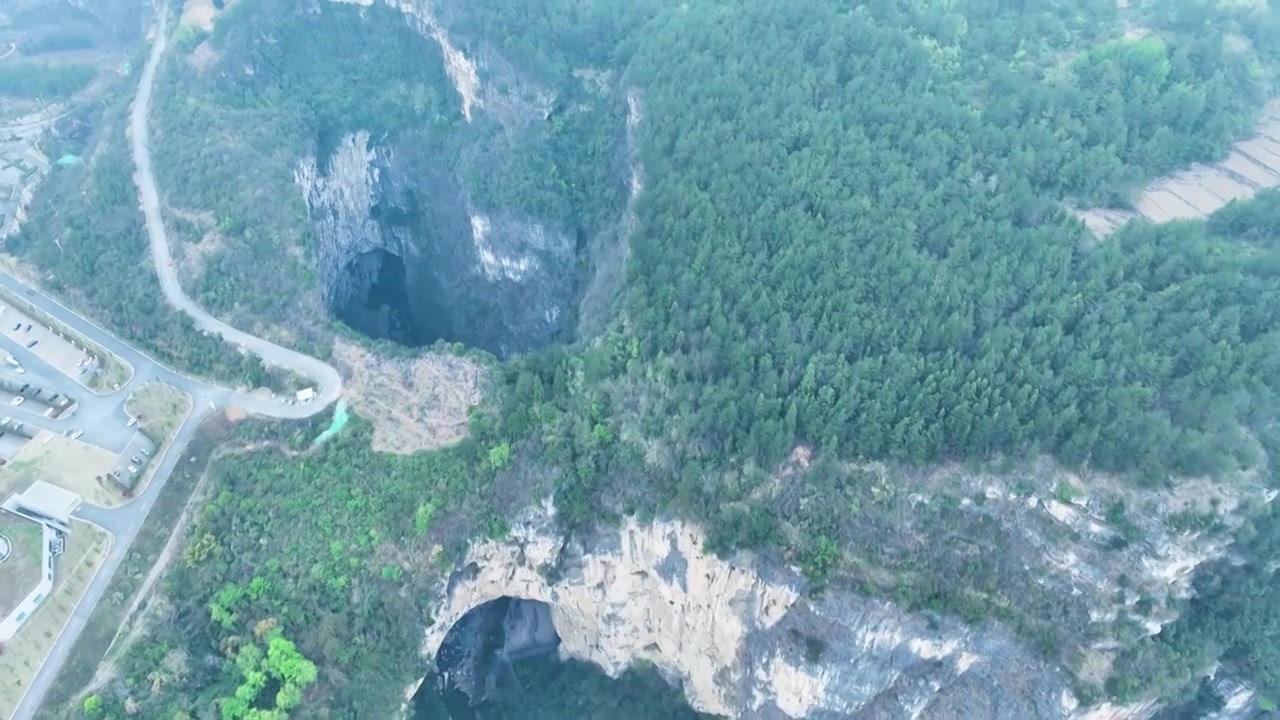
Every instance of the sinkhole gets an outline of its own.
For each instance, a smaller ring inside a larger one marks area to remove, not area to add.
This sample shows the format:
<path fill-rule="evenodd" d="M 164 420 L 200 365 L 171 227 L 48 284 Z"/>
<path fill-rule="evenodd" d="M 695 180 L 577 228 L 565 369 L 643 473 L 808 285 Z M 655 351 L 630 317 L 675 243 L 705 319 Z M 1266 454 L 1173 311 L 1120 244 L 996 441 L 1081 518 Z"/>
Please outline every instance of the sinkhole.
<path fill-rule="evenodd" d="M 337 309 L 337 316 L 350 327 L 373 338 L 384 339 L 411 346 L 429 344 L 436 340 L 415 321 L 405 265 L 401 257 L 382 248 L 365 252 L 348 262 L 343 271 L 343 280 L 347 288 L 345 300 Z"/>
<path fill-rule="evenodd" d="M 435 672 L 426 677 L 413 699 L 413 720 L 586 720 L 608 716 L 612 720 L 711 720 L 688 706 L 679 690 L 667 684 L 653 669 L 630 670 L 617 679 L 608 677 L 597 665 L 559 657 L 560 635 L 553 623 L 550 605 L 541 601 L 505 596 L 481 604 L 468 611 L 449 630 L 437 653 Z"/>

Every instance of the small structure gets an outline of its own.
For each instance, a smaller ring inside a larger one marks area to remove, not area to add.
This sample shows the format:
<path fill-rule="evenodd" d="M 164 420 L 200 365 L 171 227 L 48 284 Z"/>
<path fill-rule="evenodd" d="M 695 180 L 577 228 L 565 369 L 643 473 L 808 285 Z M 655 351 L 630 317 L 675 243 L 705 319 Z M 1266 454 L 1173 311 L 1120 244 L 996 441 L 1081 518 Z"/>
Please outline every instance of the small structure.
<path fill-rule="evenodd" d="M 51 520 L 57 525 L 65 527 L 69 526 L 71 515 L 82 502 L 80 496 L 75 493 L 42 481 L 35 481 L 25 492 L 12 494 L 3 504 L 4 509 L 29 517 L 36 516 L 37 521 Z"/>
<path fill-rule="evenodd" d="M 308 402 L 312 400 L 317 396 L 314 388 L 307 388 L 296 392 L 296 398 L 297 402 L 302 403 Z"/>

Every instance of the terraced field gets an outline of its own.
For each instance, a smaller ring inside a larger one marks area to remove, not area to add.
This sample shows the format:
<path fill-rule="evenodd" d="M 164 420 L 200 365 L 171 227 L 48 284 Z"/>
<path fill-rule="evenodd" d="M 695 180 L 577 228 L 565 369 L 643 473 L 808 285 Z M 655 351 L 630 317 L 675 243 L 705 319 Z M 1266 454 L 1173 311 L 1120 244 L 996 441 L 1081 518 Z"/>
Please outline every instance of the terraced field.
<path fill-rule="evenodd" d="M 1179 173 L 1153 181 L 1133 199 L 1134 211 L 1099 209 L 1076 210 L 1076 215 L 1083 220 L 1096 237 L 1105 237 L 1128 221 L 1142 216 L 1156 223 L 1206 217 L 1233 200 L 1247 198 L 1262 189 L 1280 186 L 1280 99 L 1268 104 L 1261 116 L 1254 137 L 1236 143 L 1226 158 L 1212 165 L 1197 164 Z"/>

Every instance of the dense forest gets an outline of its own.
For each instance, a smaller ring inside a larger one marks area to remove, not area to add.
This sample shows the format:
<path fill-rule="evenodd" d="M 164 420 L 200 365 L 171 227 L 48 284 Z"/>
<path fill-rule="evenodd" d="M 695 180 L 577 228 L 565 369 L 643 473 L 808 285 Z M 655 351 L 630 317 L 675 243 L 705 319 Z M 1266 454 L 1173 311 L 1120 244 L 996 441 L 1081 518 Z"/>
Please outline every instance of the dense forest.
<path fill-rule="evenodd" d="M 29 62 L 0 64 L 0 97 L 10 97 L 36 99 L 51 102 L 67 98 L 84 88 L 97 73 L 97 69 L 91 65 L 79 64 L 57 64 L 45 65 Z"/>
<path fill-rule="evenodd" d="M 716 548 L 765 548 L 801 565 L 816 587 L 856 588 L 918 609 L 1006 623 L 1053 660 L 1067 662 L 1088 612 L 1028 580 L 1001 552 L 1012 538 L 952 500 L 919 511 L 891 498 L 851 463 L 874 458 L 899 468 L 1049 455 L 1068 468 L 1113 473 L 1140 489 L 1264 468 L 1278 447 L 1280 359 L 1280 193 L 1229 206 L 1206 222 L 1131 225 L 1099 243 L 1062 204 L 1125 205 L 1132 189 L 1162 172 L 1220 155 L 1265 102 L 1280 44 L 1274 12 L 1155 2 L 1124 18 L 1113 1 L 951 2 L 798 3 L 482 1 L 442 10 L 465 50 L 497 49 L 534 76 L 554 78 L 601 66 L 642 92 L 641 158 L 645 173 L 621 310 L 601 335 L 518 358 L 500 368 L 492 403 L 473 417 L 471 438 L 453 449 L 404 457 L 373 453 L 363 422 L 318 449 L 306 449 L 317 427 L 245 429 L 245 439 L 276 444 L 226 458 L 214 469 L 219 491 L 164 585 L 175 607 L 121 662 L 125 680 L 99 698 L 101 714 L 123 713 L 127 698 L 158 718 L 237 706 L 237 695 L 265 714 L 293 703 L 360 718 L 397 706 L 408 683 L 424 674 L 415 630 L 430 622 L 431 569 L 446 571 L 475 534 L 501 536 L 512 513 L 553 489 L 564 522 L 579 531 L 628 513 L 674 513 L 701 521 Z M 201 299 L 272 315 L 299 298 L 275 291 L 233 301 L 235 287 L 273 287 L 268 275 L 306 276 L 301 263 L 282 269 L 279 228 L 300 212 L 290 178 L 295 159 L 352 127 L 387 134 L 410 122 L 446 136 L 458 131 L 457 105 L 440 66 L 404 58 L 421 47 L 408 29 L 371 36 L 372 22 L 325 23 L 333 7 L 305 18 L 267 43 L 245 29 L 291 5 L 266 3 L 228 15 L 211 40 L 220 53 L 253 53 L 261 76 L 210 73 L 216 92 L 179 97 L 175 89 L 191 68 L 170 66 L 156 145 L 173 160 L 160 179 L 178 196 L 205 202 L 252 251 L 216 265 Z M 1216 659 L 1274 694 L 1280 673 L 1261 640 L 1275 615 L 1274 577 L 1253 566 L 1204 579 L 1180 621 L 1121 658 L 1101 694 L 1182 698 Z M 577 138 L 604 138 L 603 123 L 572 127 L 563 130 L 490 191 L 529 195 L 561 215 L 600 213 L 617 198 L 547 191 L 530 177 L 591 178 L 593 155 L 554 158 Z M 982 548 L 975 558 L 948 554 L 949 540 L 906 550 L 873 544 L 868 527 L 889 536 L 904 512 Z M 183 146 L 208 113 L 239 126 L 242 154 Z M 819 458 L 784 498 L 770 493 L 770 473 L 800 444 Z M 135 219 L 122 217 L 100 244 L 135 260 L 143 253 Z M 1237 541 L 1249 557 L 1266 558 L 1277 532 L 1264 514 Z M 65 267 L 36 229 L 17 245 L 41 266 Z M 125 317 L 146 293 L 88 299 Z M 133 209 L 107 175 L 97 203 Z M 1151 33 L 1125 36 L 1124 22 L 1143 22 Z M 243 182 L 244 169 L 262 167 L 260 184 Z M 188 35 L 178 49 L 189 52 L 206 38 Z"/>
<path fill-rule="evenodd" d="M 31 218 L 15 236 L 5 239 L 5 251 L 42 270 L 41 281 L 48 288 L 64 294 L 74 305 L 90 309 L 96 319 L 167 363 L 195 373 L 250 387 L 287 388 L 287 380 L 222 341 L 199 332 L 187 316 L 165 307 L 158 280 L 151 269 L 149 249 L 132 177 L 132 162 L 123 130 L 128 101 L 127 84 L 119 83 L 105 108 L 94 105 L 65 118 L 44 151 L 51 156 L 91 153 L 88 163 L 57 168 L 41 187 L 31 210 Z M 98 126 L 96 133 L 70 131 L 78 123 Z M 102 138 L 90 147 L 88 137 Z"/>

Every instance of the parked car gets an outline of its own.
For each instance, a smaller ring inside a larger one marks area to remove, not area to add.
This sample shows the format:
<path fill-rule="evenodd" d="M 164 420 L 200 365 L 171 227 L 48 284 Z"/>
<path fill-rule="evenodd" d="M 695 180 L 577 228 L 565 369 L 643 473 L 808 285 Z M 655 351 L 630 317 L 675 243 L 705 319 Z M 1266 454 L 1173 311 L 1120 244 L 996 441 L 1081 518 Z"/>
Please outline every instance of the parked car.
<path fill-rule="evenodd" d="M 15 396 L 11 401 L 11 406 L 18 406 L 25 402 L 25 397 L 21 396 Z"/>
<path fill-rule="evenodd" d="M 44 416 L 47 417 L 52 417 L 55 411 L 55 408 L 51 407 L 44 412 Z"/>
<path fill-rule="evenodd" d="M 32 330 L 32 325 L 28 323 L 25 327 L 25 328 L 24 332 L 28 332 Z"/>
<path fill-rule="evenodd" d="M 16 331 L 20 330 L 22 326 L 22 323 L 18 322 L 20 323 L 15 323 L 14 328 L 12 328 Z"/>
<path fill-rule="evenodd" d="M 138 470 L 138 468 L 134 466 L 131 465 L 127 467 L 131 474 L 137 474 Z"/>
<path fill-rule="evenodd" d="M 152 452 L 148 449 L 144 448 L 139 452 L 145 457 L 150 457 Z"/>
<path fill-rule="evenodd" d="M 131 462 L 136 465 L 140 465 L 142 464 L 142 460 L 138 457 L 134 456 L 131 458 Z"/>
<path fill-rule="evenodd" d="M 83 434 L 83 430 L 76 430 L 70 435 L 71 439 L 79 439 Z"/>
<path fill-rule="evenodd" d="M 15 367 L 15 371 L 19 374 L 25 374 L 25 367 L 24 369 L 21 365 Z"/>
<path fill-rule="evenodd" d="M 138 419 L 132 416 L 126 424 L 126 426 L 132 428 L 138 424 Z"/>
<path fill-rule="evenodd" d="M 25 346 L 29 349 L 33 348 L 34 346 L 38 344 L 38 340 L 32 340 Z"/>

